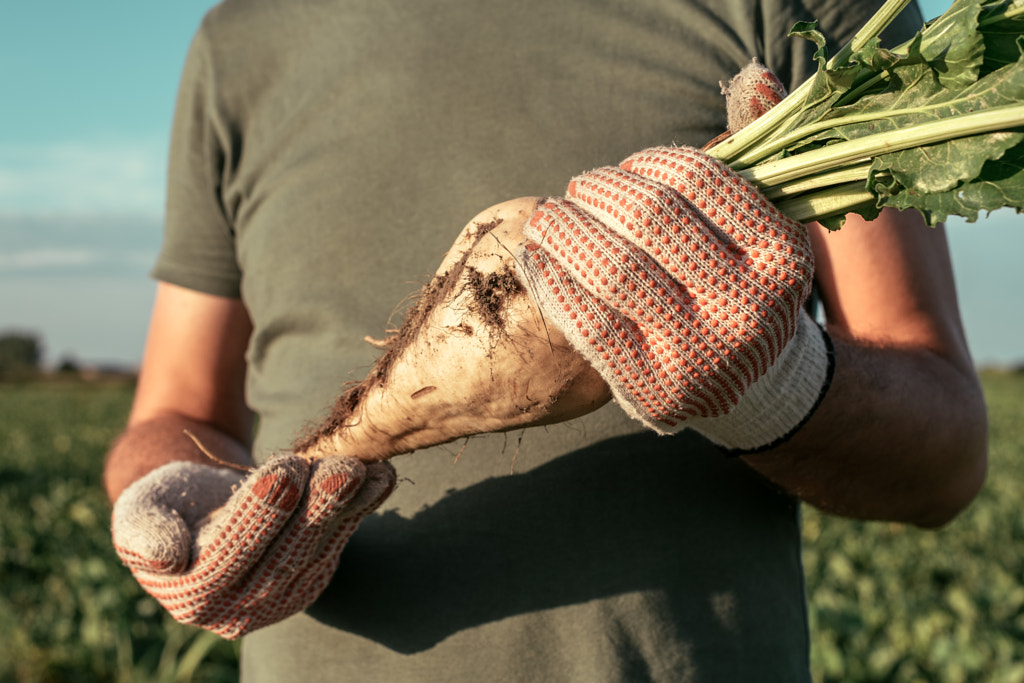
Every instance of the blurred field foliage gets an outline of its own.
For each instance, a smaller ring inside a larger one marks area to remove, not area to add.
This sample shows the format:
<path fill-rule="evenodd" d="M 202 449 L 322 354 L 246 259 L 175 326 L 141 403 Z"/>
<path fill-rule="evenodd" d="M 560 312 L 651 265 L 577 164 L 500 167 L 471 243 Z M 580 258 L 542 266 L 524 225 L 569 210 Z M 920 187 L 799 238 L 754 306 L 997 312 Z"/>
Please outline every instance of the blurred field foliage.
<path fill-rule="evenodd" d="M 804 507 L 804 559 L 811 610 L 812 664 L 816 681 L 848 681 L 1024 683 L 1024 372 L 984 373 L 983 378 L 990 418 L 989 480 L 977 499 L 953 523 L 938 531 L 922 531 L 896 524 L 859 523 L 827 517 Z"/>
<path fill-rule="evenodd" d="M 0 682 L 118 682 L 237 681 L 237 659 L 235 646 L 211 634 L 176 624 L 139 588 L 112 550 L 109 533 L 109 507 L 100 481 L 104 452 L 123 426 L 134 390 L 130 383 L 77 382 L 0 384 Z"/>
<path fill-rule="evenodd" d="M 176 624 L 136 585 L 110 548 L 107 504 L 99 481 L 104 452 L 123 424 L 131 399 L 131 384 L 69 381 L 57 383 L 0 384 L 0 682 L 86 681 L 95 682 L 236 681 L 237 647 L 208 633 Z M 812 663 L 816 682 L 855 681 L 1024 683 L 1024 461 L 1024 373 L 988 373 L 984 378 L 991 418 L 991 471 L 985 491 L 959 519 L 939 532 L 924 532 L 900 525 L 854 523 L 805 510 L 804 531 L 813 642 Z"/>

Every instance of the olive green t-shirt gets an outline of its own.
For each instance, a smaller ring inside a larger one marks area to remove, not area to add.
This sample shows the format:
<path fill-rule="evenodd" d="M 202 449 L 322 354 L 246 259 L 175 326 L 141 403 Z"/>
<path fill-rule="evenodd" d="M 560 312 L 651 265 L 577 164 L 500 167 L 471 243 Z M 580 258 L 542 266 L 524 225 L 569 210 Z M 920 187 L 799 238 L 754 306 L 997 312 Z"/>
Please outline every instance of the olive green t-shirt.
<path fill-rule="evenodd" d="M 227 0 L 206 17 L 187 58 L 174 122 L 165 243 L 153 274 L 159 279 L 215 295 L 242 298 L 255 326 L 248 350 L 247 400 L 260 417 L 254 456 L 259 460 L 288 444 L 323 413 L 346 382 L 360 379 L 378 353 L 363 337 L 381 337 L 398 322 L 403 301 L 430 277 L 463 225 L 484 208 L 517 196 L 562 194 L 571 176 L 655 144 L 702 144 L 726 127 L 720 85 L 756 55 L 792 85 L 812 70 L 811 43 L 785 37 L 796 20 L 818 19 L 830 37 L 842 42 L 870 15 L 874 2 L 772 0 Z M 474 681 L 807 681 L 809 649 L 796 502 L 692 433 L 657 438 L 610 405 L 587 417 L 555 426 L 485 437 L 395 458 L 401 484 L 378 513 L 366 520 L 345 550 L 332 585 L 311 609 L 243 639 L 243 681 Z"/>

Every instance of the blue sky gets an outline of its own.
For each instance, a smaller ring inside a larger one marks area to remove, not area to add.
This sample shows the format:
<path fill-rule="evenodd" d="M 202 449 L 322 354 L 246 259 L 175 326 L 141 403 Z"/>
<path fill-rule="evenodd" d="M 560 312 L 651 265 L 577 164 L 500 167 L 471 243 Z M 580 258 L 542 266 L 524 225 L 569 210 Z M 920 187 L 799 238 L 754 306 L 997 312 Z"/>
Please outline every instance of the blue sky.
<path fill-rule="evenodd" d="M 23 330 L 40 334 L 49 364 L 69 356 L 85 363 L 137 364 L 140 359 L 154 288 L 147 275 L 160 242 L 168 135 L 179 74 L 190 39 L 213 0 L 176 0 L 172 2 L 36 0 L 5 5 L 0 39 L 0 331 Z"/>
<path fill-rule="evenodd" d="M 179 0 L 163 3 L 116 0 L 89 3 L 78 0 L 38 0 L 7 4 L 0 35 L 0 333 L 23 329 L 40 335 L 49 364 L 70 356 L 84 363 L 136 364 L 140 359 L 154 286 L 146 275 L 159 246 L 169 126 L 180 69 L 192 35 L 212 0 Z M 973 226 L 955 221 L 948 226 L 965 325 L 976 362 L 987 365 L 1024 362 L 1024 309 L 1019 298 L 1024 286 L 1024 273 L 1017 262 L 1024 251 L 1024 218 L 1002 212 Z M 925 16 L 937 16 L 949 3 L 923 2 Z"/>

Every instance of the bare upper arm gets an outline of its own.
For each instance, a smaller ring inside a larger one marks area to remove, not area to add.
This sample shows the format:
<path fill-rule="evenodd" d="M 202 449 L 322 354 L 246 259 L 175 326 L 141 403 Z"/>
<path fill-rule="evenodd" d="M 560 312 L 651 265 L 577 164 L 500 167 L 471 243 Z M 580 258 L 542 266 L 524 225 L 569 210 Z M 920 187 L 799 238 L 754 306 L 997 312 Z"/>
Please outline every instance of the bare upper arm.
<path fill-rule="evenodd" d="M 816 274 L 831 331 L 865 342 L 913 350 L 930 351 L 942 357 L 964 372 L 974 374 L 962 327 L 951 263 L 944 228 L 928 228 L 918 213 L 886 210 L 871 223 L 854 216 L 840 231 L 831 233 L 816 224 L 810 227 L 810 235 L 816 258 Z"/>
<path fill-rule="evenodd" d="M 166 283 L 159 283 L 157 290 L 136 396 L 129 419 L 129 427 L 165 415 L 177 415 L 211 425 L 246 445 L 250 445 L 253 417 L 244 400 L 246 365 L 245 355 L 252 329 L 248 314 L 241 300 L 210 295 Z"/>

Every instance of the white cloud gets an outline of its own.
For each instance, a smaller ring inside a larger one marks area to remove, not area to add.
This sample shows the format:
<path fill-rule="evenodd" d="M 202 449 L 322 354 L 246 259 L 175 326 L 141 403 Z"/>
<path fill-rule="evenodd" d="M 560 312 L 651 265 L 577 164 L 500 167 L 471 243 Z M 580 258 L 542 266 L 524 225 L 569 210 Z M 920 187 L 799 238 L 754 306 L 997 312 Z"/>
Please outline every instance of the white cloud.
<path fill-rule="evenodd" d="M 7 270 L 22 270 L 53 267 L 80 266 L 95 264 L 100 260 L 100 254 L 92 250 L 84 249 L 34 249 L 10 253 L 0 253 L 0 271 Z"/>
<path fill-rule="evenodd" d="M 0 144 L 0 205 L 7 211 L 30 213 L 53 212 L 127 212 L 157 215 L 163 212 L 166 157 L 166 143 L 161 140 L 94 140 L 82 142 L 59 142 L 43 144 Z"/>
<path fill-rule="evenodd" d="M 28 213 L 10 214 L 0 211 L 0 276 L 27 276 L 37 274 L 56 276 L 122 273 L 146 273 L 152 266 L 159 248 L 162 218 L 157 215 L 114 213 Z"/>

